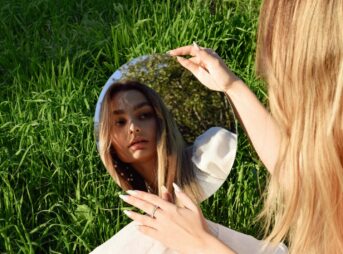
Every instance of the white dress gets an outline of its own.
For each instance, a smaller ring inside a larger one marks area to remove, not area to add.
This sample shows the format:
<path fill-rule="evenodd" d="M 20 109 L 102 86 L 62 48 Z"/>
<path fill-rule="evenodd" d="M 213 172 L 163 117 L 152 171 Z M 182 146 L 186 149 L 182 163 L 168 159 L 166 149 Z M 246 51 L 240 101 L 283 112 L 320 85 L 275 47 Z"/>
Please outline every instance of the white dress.
<path fill-rule="evenodd" d="M 197 168 L 196 175 L 198 182 L 207 198 L 216 192 L 225 181 L 234 162 L 237 145 L 237 135 L 218 127 L 213 127 L 197 138 L 194 143 L 193 148 L 192 161 Z M 177 254 L 177 252 L 166 247 L 159 242 L 143 234 L 137 230 L 136 222 L 131 222 L 111 238 L 91 252 L 91 254 L 112 254 L 116 253 L 135 254 Z M 288 252 L 287 247 L 282 243 L 276 246 L 267 245 L 253 237 L 230 229 L 219 224 L 207 220 L 208 226 L 214 236 L 215 236 L 238 254 L 253 254 L 257 253 L 270 254 L 283 254 Z"/>

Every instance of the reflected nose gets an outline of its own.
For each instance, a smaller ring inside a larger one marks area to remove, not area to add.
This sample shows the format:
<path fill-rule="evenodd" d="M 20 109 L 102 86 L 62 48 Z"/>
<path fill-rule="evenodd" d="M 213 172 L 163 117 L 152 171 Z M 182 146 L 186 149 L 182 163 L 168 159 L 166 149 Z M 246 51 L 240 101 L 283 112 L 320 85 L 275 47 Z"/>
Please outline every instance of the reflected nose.
<path fill-rule="evenodd" d="M 140 127 L 133 121 L 131 121 L 129 128 L 130 133 L 137 133 L 141 131 Z"/>

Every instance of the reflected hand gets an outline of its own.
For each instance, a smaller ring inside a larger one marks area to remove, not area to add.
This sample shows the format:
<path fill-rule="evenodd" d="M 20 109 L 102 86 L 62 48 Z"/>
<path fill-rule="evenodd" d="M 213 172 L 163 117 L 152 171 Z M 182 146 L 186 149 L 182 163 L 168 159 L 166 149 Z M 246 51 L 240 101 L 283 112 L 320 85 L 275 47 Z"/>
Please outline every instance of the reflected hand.
<path fill-rule="evenodd" d="M 162 186 L 161 188 L 162 192 L 162 196 L 161 194 L 162 199 L 171 203 L 174 203 L 174 200 L 172 194 L 169 192 L 168 191 L 166 187 L 164 186 Z"/>
<path fill-rule="evenodd" d="M 144 211 L 148 215 L 144 215 L 131 211 L 124 211 L 126 215 L 140 224 L 139 229 L 141 232 L 161 242 L 166 246 L 182 253 L 199 253 L 203 251 L 207 240 L 211 236 L 208 232 L 207 225 L 199 207 L 196 206 L 188 196 L 177 187 L 174 186 L 176 196 L 183 206 L 184 207 L 179 207 L 152 194 L 140 191 L 128 191 L 129 195 L 121 195 L 120 197 L 126 202 Z"/>
<path fill-rule="evenodd" d="M 187 69 L 192 72 L 195 77 L 204 85 L 210 89 L 217 91 L 226 92 L 235 81 L 241 81 L 232 71 L 231 72 L 224 62 L 218 55 L 218 54 L 211 49 L 200 47 L 195 43 L 192 45 L 186 46 L 174 49 L 168 52 L 171 56 L 178 56 L 177 58 L 180 64 Z M 184 56 L 189 55 L 193 57 L 187 59 L 179 56 Z"/>

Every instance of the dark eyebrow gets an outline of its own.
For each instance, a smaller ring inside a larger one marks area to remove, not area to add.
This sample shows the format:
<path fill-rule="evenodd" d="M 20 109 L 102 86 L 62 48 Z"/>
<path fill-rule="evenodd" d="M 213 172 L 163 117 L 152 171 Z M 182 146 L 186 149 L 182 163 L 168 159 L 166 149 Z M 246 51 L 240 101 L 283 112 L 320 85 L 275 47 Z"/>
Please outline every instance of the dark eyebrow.
<path fill-rule="evenodd" d="M 134 106 L 133 109 L 135 111 L 145 106 L 147 106 L 151 107 L 151 106 L 147 101 L 143 101 L 145 102 L 142 102 Z M 118 110 L 116 110 L 112 111 L 112 114 L 117 115 L 124 114 L 125 112 L 124 110 L 120 109 Z"/>

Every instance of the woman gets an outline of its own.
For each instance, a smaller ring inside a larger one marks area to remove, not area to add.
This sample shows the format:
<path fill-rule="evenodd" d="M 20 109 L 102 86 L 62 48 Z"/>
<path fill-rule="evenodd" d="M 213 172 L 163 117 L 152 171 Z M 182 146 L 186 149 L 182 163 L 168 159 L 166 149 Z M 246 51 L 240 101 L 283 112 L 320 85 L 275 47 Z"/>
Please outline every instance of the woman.
<path fill-rule="evenodd" d="M 166 107 L 156 92 L 148 87 L 137 82 L 127 82 L 125 83 L 114 83 L 107 91 L 102 103 L 99 130 L 99 150 L 101 158 L 107 170 L 119 186 L 125 190 L 132 189 L 138 189 L 148 191 L 157 194 L 161 194 L 161 187 L 165 185 L 169 190 L 173 181 L 178 182 L 182 187 L 192 198 L 196 203 L 201 199 L 202 193 L 195 181 L 195 177 L 192 165 L 188 159 L 185 143 L 174 121 Z"/>
<path fill-rule="evenodd" d="M 271 229 L 267 240 L 278 242 L 283 239 L 288 238 L 290 253 L 341 253 L 343 248 L 343 82 L 343 1 L 309 0 L 277 1 L 265 0 L 262 5 L 259 22 L 257 50 L 257 71 L 265 80 L 268 85 L 269 100 L 271 116 L 239 78 L 233 74 L 213 51 L 192 45 L 172 50 L 170 55 L 192 55 L 189 60 L 178 57 L 180 64 L 191 71 L 205 85 L 211 89 L 225 92 L 233 104 L 259 156 L 271 174 L 263 215 L 267 217 L 267 230 Z M 184 207 L 178 207 L 164 201 L 153 195 L 142 192 L 130 191 L 131 195 L 121 197 L 130 204 L 149 212 L 152 207 L 157 207 L 153 217 L 144 216 L 131 212 L 125 212 L 128 216 L 142 224 L 139 228 L 143 233 L 182 253 L 233 253 L 233 250 L 208 233 L 200 211 L 184 192 L 180 191 L 176 188 L 176 194 Z"/>
<path fill-rule="evenodd" d="M 164 104 L 155 91 L 144 85 L 137 82 L 113 83 L 107 91 L 102 102 L 99 129 L 99 151 L 103 162 L 106 168 L 115 181 L 125 190 L 136 189 L 158 194 L 170 202 L 174 200 L 179 203 L 175 197 L 170 197 L 164 185 L 172 187 L 172 182 L 177 182 L 183 190 L 197 204 L 214 193 L 224 182 L 235 158 L 237 139 L 236 135 L 224 129 L 216 127 L 208 130 L 196 139 L 192 147 L 187 148 L 172 117 Z M 91 253 L 135 253 L 140 254 L 177 253 L 157 241 L 145 236 L 137 230 L 136 224 L 132 223 L 125 227 L 109 240 L 96 249 Z M 263 243 L 250 236 L 239 233 L 209 221 L 203 221 L 209 232 L 219 238 L 230 237 L 230 242 L 241 254 L 250 253 L 252 249 L 260 249 L 268 253 L 284 253 L 284 246 L 264 248 Z M 239 246 L 240 242 L 244 242 L 245 246 Z"/>

